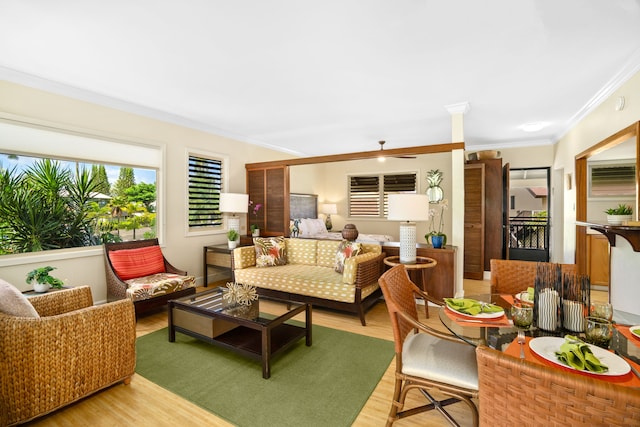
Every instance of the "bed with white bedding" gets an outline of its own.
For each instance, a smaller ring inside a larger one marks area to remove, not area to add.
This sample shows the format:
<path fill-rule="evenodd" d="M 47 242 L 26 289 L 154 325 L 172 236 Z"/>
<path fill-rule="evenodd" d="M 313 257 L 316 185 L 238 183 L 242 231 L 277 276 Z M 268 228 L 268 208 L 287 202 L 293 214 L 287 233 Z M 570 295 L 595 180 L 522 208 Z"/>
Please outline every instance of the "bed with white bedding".
<path fill-rule="evenodd" d="M 341 232 L 329 232 L 326 228 L 324 220 L 317 218 L 298 218 L 290 220 L 290 236 L 292 237 L 313 239 L 334 240 L 343 240 Z M 393 241 L 393 237 L 389 235 L 373 234 L 367 234 L 359 233 L 356 242 L 367 243 L 382 244 Z"/>

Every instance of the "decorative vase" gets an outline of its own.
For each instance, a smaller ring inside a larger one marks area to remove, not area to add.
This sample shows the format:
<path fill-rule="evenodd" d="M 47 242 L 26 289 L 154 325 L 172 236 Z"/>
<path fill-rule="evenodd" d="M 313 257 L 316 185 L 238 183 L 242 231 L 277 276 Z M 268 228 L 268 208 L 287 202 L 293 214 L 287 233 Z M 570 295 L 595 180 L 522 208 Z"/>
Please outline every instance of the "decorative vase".
<path fill-rule="evenodd" d="M 359 233 L 355 225 L 353 224 L 346 224 L 343 229 L 341 233 L 344 240 L 345 239 L 350 241 L 354 241 L 358 238 Z"/>
<path fill-rule="evenodd" d="M 427 171 L 427 178 L 428 188 L 425 193 L 428 197 L 430 203 L 437 203 L 443 200 L 444 194 L 443 190 L 440 186 L 442 179 L 442 172 L 437 169 Z"/>
<path fill-rule="evenodd" d="M 33 287 L 35 292 L 42 293 L 49 291 L 50 285 L 45 283 L 46 284 L 38 283 L 33 283 Z"/>
<path fill-rule="evenodd" d="M 443 199 L 444 195 L 443 189 L 439 186 L 435 185 L 437 186 L 432 186 L 427 189 L 426 191 L 426 195 L 428 196 L 430 203 L 437 203 L 441 201 Z"/>
<path fill-rule="evenodd" d="M 260 229 L 255 229 L 253 230 L 252 231 L 252 236 L 255 237 L 259 237 L 260 235 Z"/>
<path fill-rule="evenodd" d="M 629 221 L 632 219 L 632 215 L 607 215 L 607 222 L 612 225 L 622 225 L 624 222 Z"/>
<path fill-rule="evenodd" d="M 433 248 L 442 248 L 446 241 L 446 236 L 444 235 L 431 235 L 431 240 Z"/>
<path fill-rule="evenodd" d="M 235 249 L 237 246 L 238 242 L 236 241 L 229 241 L 228 239 L 228 248 L 231 249 Z"/>

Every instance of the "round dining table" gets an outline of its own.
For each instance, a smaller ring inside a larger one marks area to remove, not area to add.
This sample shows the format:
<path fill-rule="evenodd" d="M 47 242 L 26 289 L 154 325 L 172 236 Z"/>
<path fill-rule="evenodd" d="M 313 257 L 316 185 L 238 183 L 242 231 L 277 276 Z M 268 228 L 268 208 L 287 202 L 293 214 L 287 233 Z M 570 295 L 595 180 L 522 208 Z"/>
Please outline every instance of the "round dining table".
<path fill-rule="evenodd" d="M 502 294 L 483 294 L 479 295 L 471 295 L 464 297 L 482 302 L 495 304 L 504 308 L 504 316 L 491 318 L 477 319 L 471 316 L 461 316 L 447 308 L 445 304 L 439 308 L 438 315 L 443 325 L 453 334 L 467 343 L 476 346 L 482 344 L 517 357 L 519 353 L 518 344 L 516 338 L 520 329 L 514 326 L 511 320 L 510 309 L 514 302 L 513 296 Z M 640 338 L 633 337 L 627 325 L 614 325 L 614 330 L 609 349 L 625 359 L 631 366 L 633 372 L 628 375 L 630 379 L 627 385 L 636 386 L 640 385 Z M 584 333 L 559 329 L 555 331 L 547 331 L 536 327 L 534 318 L 534 323 L 529 329 L 522 329 L 526 335 L 525 354 L 527 360 L 540 360 L 529 347 L 530 340 L 541 337 L 562 337 L 568 334 L 584 339 Z"/>

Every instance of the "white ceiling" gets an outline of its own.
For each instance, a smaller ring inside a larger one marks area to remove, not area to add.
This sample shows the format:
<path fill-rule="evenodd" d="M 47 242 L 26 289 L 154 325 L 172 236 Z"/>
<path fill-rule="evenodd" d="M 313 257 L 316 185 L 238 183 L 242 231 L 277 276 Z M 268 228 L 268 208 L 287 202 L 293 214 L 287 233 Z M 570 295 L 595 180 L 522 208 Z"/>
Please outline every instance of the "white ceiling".
<path fill-rule="evenodd" d="M 554 143 L 572 125 L 640 69 L 640 0 L 324 0 L 320 1 L 292 0 L 0 0 L 0 78 L 212 132 L 304 156 L 378 150 L 378 140 L 386 140 L 385 149 L 451 142 L 451 119 L 446 106 L 467 101 L 471 107 L 464 120 L 465 140 L 468 150 Z M 527 133 L 518 127 L 527 122 L 548 122 L 542 131 Z"/>

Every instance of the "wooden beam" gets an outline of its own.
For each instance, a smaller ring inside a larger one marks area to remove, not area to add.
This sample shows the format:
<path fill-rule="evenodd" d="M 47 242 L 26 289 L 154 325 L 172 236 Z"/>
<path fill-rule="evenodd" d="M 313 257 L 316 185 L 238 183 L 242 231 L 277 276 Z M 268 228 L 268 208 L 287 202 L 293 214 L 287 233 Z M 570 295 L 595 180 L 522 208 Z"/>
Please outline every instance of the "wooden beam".
<path fill-rule="evenodd" d="M 253 163 L 248 163 L 245 165 L 246 169 L 265 168 L 279 166 L 284 166 L 303 165 L 325 163 L 345 161 L 369 159 L 374 159 L 380 156 L 381 152 L 385 157 L 404 156 L 450 152 L 457 149 L 465 149 L 464 141 L 456 143 L 451 143 L 393 149 L 389 149 L 331 155 L 297 158 L 265 162 Z"/>

